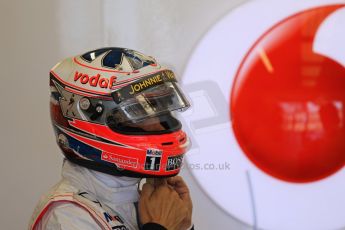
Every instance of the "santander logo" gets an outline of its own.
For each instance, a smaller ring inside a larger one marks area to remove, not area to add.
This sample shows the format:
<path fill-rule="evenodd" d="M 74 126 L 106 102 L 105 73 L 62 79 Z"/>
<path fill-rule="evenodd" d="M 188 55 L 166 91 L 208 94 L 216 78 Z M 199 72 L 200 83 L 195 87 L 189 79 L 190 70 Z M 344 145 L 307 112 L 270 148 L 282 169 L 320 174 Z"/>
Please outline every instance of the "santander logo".
<path fill-rule="evenodd" d="M 100 74 L 97 74 L 93 76 L 89 76 L 88 74 L 81 73 L 77 71 L 76 71 L 74 76 L 74 80 L 75 82 L 79 81 L 82 84 L 87 84 L 92 87 L 108 88 L 110 89 L 115 85 L 117 78 L 116 76 L 112 76 L 110 79 L 102 77 L 101 76 Z"/>

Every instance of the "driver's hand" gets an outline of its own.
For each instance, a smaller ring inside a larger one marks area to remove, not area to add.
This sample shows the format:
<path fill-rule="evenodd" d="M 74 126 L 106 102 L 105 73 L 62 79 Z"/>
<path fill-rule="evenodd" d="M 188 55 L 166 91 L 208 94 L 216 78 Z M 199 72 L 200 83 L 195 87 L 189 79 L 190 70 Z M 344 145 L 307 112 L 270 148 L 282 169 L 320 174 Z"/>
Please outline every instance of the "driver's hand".
<path fill-rule="evenodd" d="M 183 226 L 186 218 L 189 216 L 189 212 L 188 207 L 180 196 L 175 190 L 173 186 L 169 186 L 166 179 L 159 179 L 153 184 L 149 183 L 145 183 L 143 186 L 139 202 L 139 214 L 140 220 L 143 225 L 147 223 L 155 223 L 159 224 L 163 226 L 169 230 L 181 230 L 181 226 Z"/>

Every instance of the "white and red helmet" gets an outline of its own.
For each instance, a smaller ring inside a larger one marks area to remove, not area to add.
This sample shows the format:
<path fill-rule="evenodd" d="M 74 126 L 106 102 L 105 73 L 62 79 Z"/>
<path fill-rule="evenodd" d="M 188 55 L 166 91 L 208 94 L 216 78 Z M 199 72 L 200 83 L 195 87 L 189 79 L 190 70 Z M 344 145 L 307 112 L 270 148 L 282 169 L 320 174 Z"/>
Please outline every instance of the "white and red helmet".
<path fill-rule="evenodd" d="M 130 49 L 112 47 L 94 50 L 78 56 L 66 59 L 56 65 L 50 72 L 51 102 L 51 117 L 58 144 L 68 160 L 88 168 L 110 174 L 137 177 L 164 177 L 176 175 L 180 170 L 183 157 L 189 145 L 189 139 L 181 129 L 183 125 L 172 115 L 172 111 L 185 111 L 190 105 L 178 86 L 177 81 L 172 71 L 160 65 L 152 58 Z"/>

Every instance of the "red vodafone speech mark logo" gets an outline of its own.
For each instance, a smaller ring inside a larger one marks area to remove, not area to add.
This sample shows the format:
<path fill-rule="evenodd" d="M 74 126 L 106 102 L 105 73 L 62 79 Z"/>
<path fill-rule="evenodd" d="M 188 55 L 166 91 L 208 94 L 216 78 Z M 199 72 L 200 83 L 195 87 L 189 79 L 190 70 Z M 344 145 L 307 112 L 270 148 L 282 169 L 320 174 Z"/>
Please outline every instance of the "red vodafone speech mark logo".
<path fill-rule="evenodd" d="M 326 17 L 344 5 L 335 5 L 312 9 L 290 17 L 276 25 L 261 37 L 248 53 L 237 73 L 233 87 L 230 106 L 234 132 L 239 143 L 244 152 L 255 165 L 273 177 L 292 182 L 310 182 L 324 178 L 331 175 L 344 166 L 345 158 L 345 67 L 326 57 L 314 53 L 312 49 L 315 35 L 319 27 Z"/>

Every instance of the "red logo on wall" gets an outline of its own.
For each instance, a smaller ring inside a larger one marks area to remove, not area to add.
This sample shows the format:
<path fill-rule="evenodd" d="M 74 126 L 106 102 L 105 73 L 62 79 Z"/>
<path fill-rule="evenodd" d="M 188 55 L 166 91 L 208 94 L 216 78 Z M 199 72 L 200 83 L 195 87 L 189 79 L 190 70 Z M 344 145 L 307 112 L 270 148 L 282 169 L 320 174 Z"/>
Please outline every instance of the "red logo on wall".
<path fill-rule="evenodd" d="M 263 35 L 248 52 L 239 69 L 234 83 L 231 98 L 231 113 L 235 135 L 243 151 L 252 162 L 261 169 L 272 176 L 283 180 L 295 182 L 311 182 L 331 175 L 344 166 L 345 158 L 345 68 L 337 62 L 327 57 L 318 54 L 313 51 L 314 40 L 321 23 L 332 13 L 344 5 L 334 5 L 309 10 L 290 17 L 276 25 Z"/>

